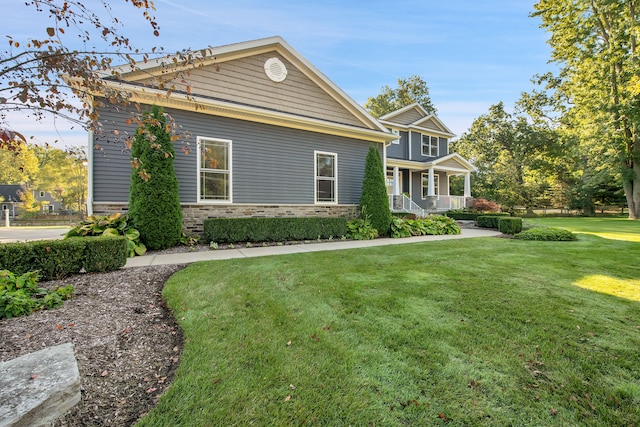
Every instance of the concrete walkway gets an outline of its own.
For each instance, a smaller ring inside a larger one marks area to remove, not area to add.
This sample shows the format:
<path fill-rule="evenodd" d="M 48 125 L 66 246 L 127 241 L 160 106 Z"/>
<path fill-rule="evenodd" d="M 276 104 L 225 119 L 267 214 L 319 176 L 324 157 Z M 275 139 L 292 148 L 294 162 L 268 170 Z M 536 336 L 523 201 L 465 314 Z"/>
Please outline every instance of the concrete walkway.
<path fill-rule="evenodd" d="M 186 264 L 201 261 L 220 260 L 300 253 L 361 248 L 379 246 L 425 242 L 443 240 L 449 240 L 465 238 L 486 237 L 492 237 L 502 234 L 496 230 L 471 228 L 469 229 L 462 229 L 462 233 L 458 235 L 422 236 L 403 238 L 385 238 L 363 241 L 344 241 L 338 240 L 329 242 L 278 246 L 243 248 L 169 254 L 148 255 L 129 258 L 124 268 L 172 264 Z"/>

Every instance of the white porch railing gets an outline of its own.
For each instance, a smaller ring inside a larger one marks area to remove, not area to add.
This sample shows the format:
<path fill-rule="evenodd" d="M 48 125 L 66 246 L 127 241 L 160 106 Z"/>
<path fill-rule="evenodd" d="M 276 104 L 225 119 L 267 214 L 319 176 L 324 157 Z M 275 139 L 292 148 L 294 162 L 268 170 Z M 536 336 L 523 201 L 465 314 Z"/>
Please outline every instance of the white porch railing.
<path fill-rule="evenodd" d="M 422 217 L 426 216 L 425 210 L 405 195 L 403 194 L 401 195 L 389 195 L 390 207 L 392 212 L 402 212 L 415 214 L 417 216 Z"/>
<path fill-rule="evenodd" d="M 444 196 L 440 195 L 442 196 L 438 196 L 436 203 L 436 210 L 453 210 L 464 209 L 466 206 L 466 198 L 463 196 Z"/>

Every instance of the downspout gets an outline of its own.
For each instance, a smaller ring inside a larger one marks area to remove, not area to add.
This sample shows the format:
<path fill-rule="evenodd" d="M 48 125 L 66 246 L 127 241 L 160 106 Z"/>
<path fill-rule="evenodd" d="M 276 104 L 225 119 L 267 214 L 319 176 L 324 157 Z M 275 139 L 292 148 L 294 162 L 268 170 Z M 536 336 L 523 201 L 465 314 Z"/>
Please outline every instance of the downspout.
<path fill-rule="evenodd" d="M 88 163 L 87 174 L 87 201 L 86 199 L 87 216 L 93 215 L 93 186 L 94 150 L 94 146 L 93 142 L 94 138 L 94 131 L 91 129 L 89 129 L 88 134 L 88 142 L 87 159 Z M 94 100 L 93 96 L 90 96 L 89 103 L 91 109 L 91 113 L 93 113 L 94 107 Z"/>

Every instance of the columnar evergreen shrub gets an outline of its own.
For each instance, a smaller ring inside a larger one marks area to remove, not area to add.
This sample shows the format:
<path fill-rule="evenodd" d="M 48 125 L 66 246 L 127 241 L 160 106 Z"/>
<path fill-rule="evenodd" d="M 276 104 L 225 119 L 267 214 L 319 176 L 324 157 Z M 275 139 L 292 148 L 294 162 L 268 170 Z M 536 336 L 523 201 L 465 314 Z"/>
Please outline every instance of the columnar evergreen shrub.
<path fill-rule="evenodd" d="M 179 244 L 182 234 L 182 212 L 180 204 L 178 189 L 178 182 L 174 168 L 174 158 L 175 154 L 170 129 L 162 108 L 153 105 L 151 113 L 146 113 L 140 125 L 132 142 L 131 153 L 133 168 L 131 178 L 128 215 L 132 226 L 140 232 L 140 240 L 150 249 L 165 249 Z"/>
<path fill-rule="evenodd" d="M 385 175 L 380 155 L 377 149 L 372 144 L 366 158 L 363 182 L 360 200 L 360 213 L 362 218 L 365 214 L 380 235 L 385 236 L 389 234 L 392 217 L 389 202 L 385 180 Z"/>

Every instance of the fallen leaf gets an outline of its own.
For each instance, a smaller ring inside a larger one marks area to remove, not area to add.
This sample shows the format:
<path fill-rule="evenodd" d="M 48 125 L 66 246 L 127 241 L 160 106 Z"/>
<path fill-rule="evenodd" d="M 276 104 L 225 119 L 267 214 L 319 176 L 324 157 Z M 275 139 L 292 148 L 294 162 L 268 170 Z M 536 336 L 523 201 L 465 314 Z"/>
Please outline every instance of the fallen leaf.
<path fill-rule="evenodd" d="M 291 346 L 292 342 L 293 341 L 289 340 L 286 345 L 289 346 Z"/>
<path fill-rule="evenodd" d="M 329 326 L 325 325 L 322 329 L 326 331 L 327 331 L 331 328 Z"/>
<path fill-rule="evenodd" d="M 439 413 L 438 416 L 438 417 L 446 422 L 450 421 L 449 420 L 447 416 L 443 413 Z"/>
<path fill-rule="evenodd" d="M 34 379 L 38 378 L 39 374 L 37 373 L 34 374 L 30 376 L 30 380 L 34 380 Z"/>
<path fill-rule="evenodd" d="M 146 391 L 147 394 L 155 392 L 158 389 L 154 387 L 153 387 L 151 388 L 150 388 L 147 390 Z"/>
<path fill-rule="evenodd" d="M 290 401 L 291 397 L 289 394 L 288 397 L 287 395 L 284 401 L 286 402 Z"/>
<path fill-rule="evenodd" d="M 297 388 L 292 384 L 289 385 L 290 389 L 294 390 Z"/>
<path fill-rule="evenodd" d="M 310 337 L 315 341 L 316 341 L 316 342 L 320 340 L 320 339 L 315 333 Z"/>
<path fill-rule="evenodd" d="M 176 345 L 173 349 L 174 352 L 178 352 L 179 351 L 179 347 L 177 346 Z"/>
<path fill-rule="evenodd" d="M 103 370 L 105 371 L 102 371 L 101 375 L 102 377 L 106 377 L 108 375 L 108 371 L 107 370 Z"/>
<path fill-rule="evenodd" d="M 63 328 L 64 327 L 60 324 L 56 324 L 55 328 L 59 330 L 62 330 Z"/>
<path fill-rule="evenodd" d="M 551 415 L 555 416 L 556 415 L 557 415 L 558 410 L 554 408 L 551 408 L 550 411 Z"/>

